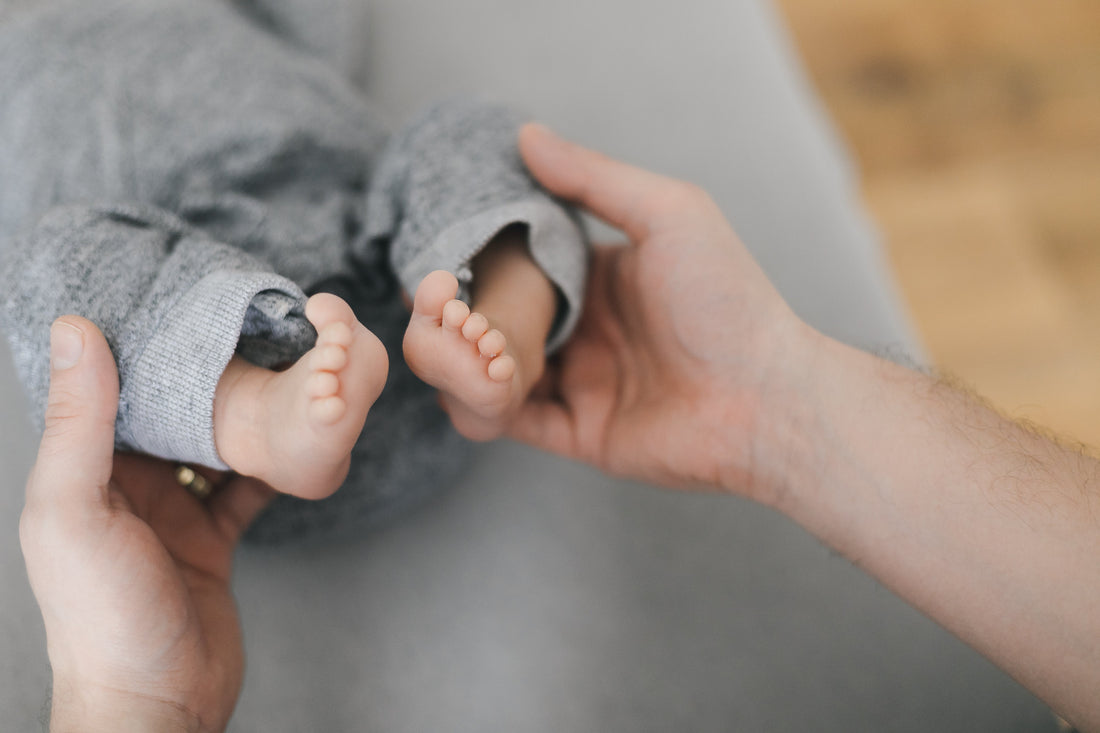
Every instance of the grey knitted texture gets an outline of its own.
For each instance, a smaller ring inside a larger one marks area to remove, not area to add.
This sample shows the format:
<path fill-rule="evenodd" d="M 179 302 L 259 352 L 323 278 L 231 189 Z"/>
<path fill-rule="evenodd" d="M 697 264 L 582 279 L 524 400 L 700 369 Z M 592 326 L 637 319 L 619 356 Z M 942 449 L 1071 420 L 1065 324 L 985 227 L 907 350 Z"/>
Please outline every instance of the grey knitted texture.
<path fill-rule="evenodd" d="M 96 322 L 108 337 L 119 365 L 121 391 L 116 436 L 118 447 L 139 449 L 155 455 L 222 468 L 213 444 L 213 389 L 234 351 L 237 335 L 247 326 L 255 333 L 263 323 L 244 317 L 255 294 L 278 294 L 285 306 L 285 320 L 296 320 L 282 346 L 284 359 L 309 347 L 311 336 L 301 308 L 302 293 L 297 286 L 239 250 L 212 241 L 157 211 L 134 206 L 125 211 L 91 207 L 59 207 L 51 210 L 27 236 L 17 239 L 3 260 L 4 320 L 16 363 L 35 405 L 35 417 L 40 421 L 48 390 L 48 326 L 53 317 L 75 311 Z"/>
<path fill-rule="evenodd" d="M 316 334 L 303 316 L 304 294 L 326 289 L 342 296 L 390 349 L 393 372 L 355 450 L 348 484 L 330 501 L 309 505 L 286 498 L 276 503 L 253 533 L 274 539 L 314 528 L 337 532 L 343 524 L 369 525 L 435 489 L 464 462 L 465 449 L 434 402 L 434 394 L 401 364 L 400 339 L 408 318 L 399 303 L 398 284 L 411 292 L 430 269 L 450 269 L 468 287 L 471 259 L 503 226 L 526 224 L 533 255 L 557 287 L 563 304 L 549 346 L 559 345 L 574 325 L 582 298 L 587 253 L 575 219 L 536 186 L 521 166 L 515 143 L 520 118 L 499 107 L 455 99 L 436 106 L 391 139 L 367 99 L 339 74 L 225 4 L 211 0 L 113 0 L 88 3 L 65 0 L 16 14 L 0 27 L 0 314 L 37 419 L 41 420 L 48 388 L 48 325 L 65 312 L 84 315 L 101 326 L 119 363 L 121 395 L 116 444 L 171 459 L 223 467 L 213 445 L 213 389 L 234 351 L 265 367 L 291 361 L 311 346 Z"/>
<path fill-rule="evenodd" d="M 551 350 L 561 345 L 579 315 L 584 280 L 576 275 L 585 271 L 585 249 L 575 244 L 581 238 L 576 223 L 537 189 L 523 167 L 514 139 L 521 120 L 501 110 L 455 99 L 438 105 L 394 138 L 378 172 L 368 201 L 366 244 L 392 240 L 391 260 L 405 289 L 412 293 L 422 278 L 436 268 L 455 272 L 465 293 L 473 276 L 467 263 L 496 233 L 509 224 L 521 222 L 529 226 L 532 256 L 557 285 L 568 306 L 565 320 L 558 323 L 548 345 Z"/>

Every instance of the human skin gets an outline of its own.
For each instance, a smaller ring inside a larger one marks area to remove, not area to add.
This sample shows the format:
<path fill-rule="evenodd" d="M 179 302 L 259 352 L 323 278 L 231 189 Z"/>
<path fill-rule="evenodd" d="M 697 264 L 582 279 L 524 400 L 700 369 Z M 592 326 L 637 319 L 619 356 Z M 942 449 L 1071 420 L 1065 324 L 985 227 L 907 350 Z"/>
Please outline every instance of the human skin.
<path fill-rule="evenodd" d="M 350 306 L 336 295 L 321 293 L 308 299 L 304 312 L 318 333 L 315 345 L 294 364 L 279 372 L 255 366 L 235 354 L 217 383 L 213 406 L 214 441 L 220 457 L 234 472 L 259 479 L 279 491 L 312 500 L 328 497 L 342 485 L 349 471 L 351 450 L 358 439 L 370 408 L 381 393 L 388 373 L 388 356 L 382 342 L 356 319 Z"/>
<path fill-rule="evenodd" d="M 577 203 L 626 233 L 628 245 L 597 250 L 582 324 L 526 405 L 510 434 L 521 441 L 610 471 L 672 487 L 724 491 L 757 501 L 782 512 L 995 662 L 1082 730 L 1100 730 L 1100 463 L 1084 454 L 1003 418 L 978 400 L 941 382 L 830 340 L 801 322 L 780 298 L 705 191 L 628 166 L 562 140 L 538 125 L 521 131 L 521 151 L 532 174 L 552 192 Z"/>
<path fill-rule="evenodd" d="M 441 271 L 431 272 L 419 285 L 411 304 L 412 313 L 402 346 L 407 364 L 418 377 L 439 390 L 440 402 L 458 432 L 469 439 L 483 441 L 498 438 L 517 416 L 532 386 L 540 380 L 545 368 L 546 344 L 558 305 L 554 286 L 534 261 L 528 247 L 526 227 L 512 226 L 500 231 L 472 261 L 471 307 L 456 298 L 458 282 L 452 274 Z"/>
<path fill-rule="evenodd" d="M 217 384 L 213 407 L 215 443 L 220 456 L 236 473 L 257 478 L 279 491 L 308 499 L 326 498 L 342 485 L 350 465 L 350 452 L 360 434 L 370 408 L 383 390 L 389 360 L 381 342 L 356 320 L 350 306 L 334 295 L 323 293 L 309 299 L 304 312 L 318 332 L 317 344 L 290 367 L 279 372 L 261 368 L 234 355 Z M 489 440 L 500 436 L 518 412 L 532 386 L 542 375 L 545 362 L 545 344 L 558 306 L 554 288 L 530 255 L 525 227 L 505 227 L 473 260 L 473 311 L 456 298 L 458 281 L 450 272 L 433 272 L 419 285 L 402 350 L 409 365 L 424 381 L 440 390 L 440 401 L 458 431 L 469 439 Z"/>
<path fill-rule="evenodd" d="M 49 655 L 54 675 L 51 721 L 52 731 L 223 731 L 235 707 L 243 676 L 241 633 L 230 585 L 232 551 L 241 533 L 275 492 L 256 479 L 205 474 L 218 485 L 215 494 L 202 503 L 175 482 L 170 465 L 144 456 L 114 454 L 114 427 L 119 393 L 117 369 L 108 346 L 96 326 L 83 318 L 65 315 L 51 330 L 51 389 L 39 456 L 28 482 L 20 535 L 30 581 L 45 620 Z M 510 231 L 497 238 L 474 264 L 484 284 L 475 294 L 493 322 L 516 334 L 500 345 L 515 372 L 497 381 L 499 402 L 492 418 L 498 422 L 516 413 L 530 385 L 542 374 L 544 344 L 555 307 L 553 289 L 530 260 L 522 232 Z M 477 365 L 476 378 L 488 383 L 487 365 L 474 344 L 461 337 L 444 345 L 448 368 L 463 358 Z M 337 370 L 356 365 L 352 354 L 329 368 Z M 336 339 L 342 350 L 355 349 L 355 338 Z M 369 347 L 375 341 L 365 333 L 363 340 Z"/>
<path fill-rule="evenodd" d="M 630 245 L 597 250 L 584 318 L 573 340 L 552 363 L 511 426 L 515 438 L 613 472 L 670 486 L 736 493 L 783 512 L 996 662 L 1082 730 L 1100 730 L 1100 527 L 1097 522 L 1097 461 L 1006 420 L 968 396 L 936 381 L 829 340 L 801 323 L 778 296 L 707 195 L 695 187 L 646 173 L 562 141 L 540 127 L 526 127 L 520 147 L 532 172 L 552 191 L 581 204 L 626 232 Z M 204 507 L 174 488 L 160 463 L 114 463 L 117 490 L 109 488 L 117 380 L 108 350 L 91 323 L 66 317 L 80 329 L 85 349 L 81 364 L 53 371 L 47 430 L 29 489 L 20 533 L 32 585 L 43 611 L 55 677 L 54 730 L 219 730 L 229 715 L 240 684 L 239 632 L 228 589 L 229 553 L 236 535 L 267 498 L 265 489 L 251 483 L 230 484 Z M 174 529 L 162 522 L 172 495 L 192 503 L 172 507 L 171 514 L 190 518 Z M 116 566 L 131 574 L 122 586 Z"/>
<path fill-rule="evenodd" d="M 241 532 L 274 493 L 256 480 L 238 478 L 221 480 L 217 492 L 203 504 L 175 482 L 170 465 L 141 456 L 114 454 L 114 423 L 118 399 L 117 370 L 107 344 L 96 327 L 84 319 L 66 315 L 51 330 L 51 382 L 45 430 L 34 469 L 28 481 L 19 532 L 29 578 L 44 618 L 53 679 L 52 732 L 223 731 L 239 696 L 243 672 L 243 651 L 236 607 L 230 589 L 232 551 Z"/>

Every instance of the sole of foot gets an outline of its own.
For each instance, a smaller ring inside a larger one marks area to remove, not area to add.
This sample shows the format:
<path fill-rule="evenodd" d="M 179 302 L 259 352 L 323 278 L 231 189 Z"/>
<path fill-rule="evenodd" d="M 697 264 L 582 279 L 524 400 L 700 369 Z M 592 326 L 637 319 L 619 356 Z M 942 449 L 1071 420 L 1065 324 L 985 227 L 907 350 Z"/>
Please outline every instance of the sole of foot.
<path fill-rule="evenodd" d="M 475 440 L 489 440 L 502 435 L 509 419 L 519 407 L 524 395 L 516 359 L 510 352 L 507 339 L 499 330 L 492 328 L 485 315 L 471 311 L 467 305 L 456 298 L 458 287 L 457 279 L 449 272 L 437 271 L 426 276 L 417 289 L 413 302 L 413 308 L 403 346 L 406 361 L 417 376 L 441 392 L 441 401 L 457 430 L 467 438 Z"/>
<path fill-rule="evenodd" d="M 274 372 L 247 364 L 234 367 L 239 372 L 222 378 L 235 377 L 221 414 L 215 409 L 215 433 L 223 460 L 239 473 L 261 479 L 280 492 L 314 500 L 328 496 L 340 487 L 350 466 L 350 452 L 360 434 L 367 415 L 384 386 L 388 369 L 388 359 L 383 344 L 356 319 L 350 307 L 338 296 L 322 293 L 308 299 L 305 315 L 319 333 L 315 346 L 284 372 Z"/>

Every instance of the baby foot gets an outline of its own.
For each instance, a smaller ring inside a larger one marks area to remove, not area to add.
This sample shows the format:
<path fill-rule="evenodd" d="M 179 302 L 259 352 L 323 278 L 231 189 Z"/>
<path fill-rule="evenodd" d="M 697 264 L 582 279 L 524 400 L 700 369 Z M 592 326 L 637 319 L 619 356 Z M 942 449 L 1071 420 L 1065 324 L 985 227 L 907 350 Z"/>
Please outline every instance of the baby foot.
<path fill-rule="evenodd" d="M 322 293 L 309 298 L 305 314 L 319 334 L 315 346 L 286 371 L 276 372 L 255 366 L 235 356 L 220 380 L 215 399 L 215 443 L 221 457 L 236 472 L 261 479 L 279 491 L 308 499 L 324 498 L 340 487 L 350 466 L 350 452 L 361 431 L 368 411 L 383 389 L 389 364 L 384 345 L 357 320 L 349 306 L 337 296 Z"/>
<path fill-rule="evenodd" d="M 525 375 L 505 335 L 491 326 L 485 315 L 471 311 L 465 303 L 455 299 L 459 283 L 451 273 L 436 271 L 426 276 L 416 291 L 411 318 L 403 342 L 404 356 L 412 371 L 424 381 L 440 390 L 442 403 L 457 430 L 466 437 L 475 440 L 489 440 L 500 436 L 525 399 L 528 387 L 539 375 Z"/>

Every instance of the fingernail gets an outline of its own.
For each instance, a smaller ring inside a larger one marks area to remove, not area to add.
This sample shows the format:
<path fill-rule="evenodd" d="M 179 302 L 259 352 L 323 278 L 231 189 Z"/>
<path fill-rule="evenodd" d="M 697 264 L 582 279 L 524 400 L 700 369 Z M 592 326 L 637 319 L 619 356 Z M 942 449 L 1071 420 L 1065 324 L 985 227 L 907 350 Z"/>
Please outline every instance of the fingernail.
<path fill-rule="evenodd" d="M 50 356 L 52 370 L 65 370 L 73 367 L 79 362 L 84 347 L 83 332 L 75 326 L 63 321 L 57 321 L 51 326 L 50 337 Z"/>

